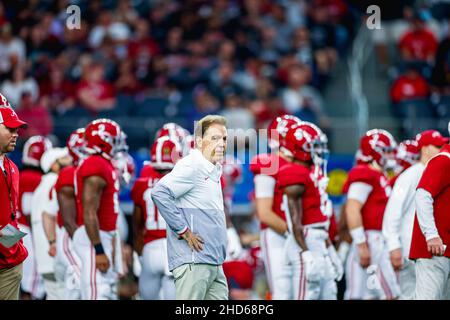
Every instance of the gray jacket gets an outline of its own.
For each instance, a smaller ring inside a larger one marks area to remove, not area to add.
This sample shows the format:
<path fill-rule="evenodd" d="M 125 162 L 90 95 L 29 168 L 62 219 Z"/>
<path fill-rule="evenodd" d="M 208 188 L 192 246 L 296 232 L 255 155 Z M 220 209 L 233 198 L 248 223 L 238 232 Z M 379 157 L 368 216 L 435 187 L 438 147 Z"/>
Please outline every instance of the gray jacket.
<path fill-rule="evenodd" d="M 151 196 L 159 211 L 169 227 L 167 231 L 169 268 L 170 270 L 187 263 L 203 263 L 215 265 L 221 265 L 226 257 L 227 233 L 220 179 L 222 170 L 220 165 L 214 165 L 203 157 L 199 150 L 193 149 L 191 153 L 179 161 L 171 172 L 162 178 L 151 191 Z M 186 241 L 179 236 L 188 228 L 204 240 L 203 250 L 199 252 L 190 249 Z"/>

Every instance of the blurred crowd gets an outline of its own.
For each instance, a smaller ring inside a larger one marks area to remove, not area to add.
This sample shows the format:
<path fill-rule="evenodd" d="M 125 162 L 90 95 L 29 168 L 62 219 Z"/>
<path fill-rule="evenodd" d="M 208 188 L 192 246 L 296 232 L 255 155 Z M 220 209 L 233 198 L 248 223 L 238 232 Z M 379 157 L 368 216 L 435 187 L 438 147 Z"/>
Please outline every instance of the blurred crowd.
<path fill-rule="evenodd" d="M 191 122 L 209 113 L 221 112 L 230 119 L 230 128 L 265 128 L 269 120 L 280 114 L 290 113 L 327 127 L 326 109 L 321 94 L 337 60 L 345 54 L 353 34 L 353 16 L 344 0 L 242 0 L 134 1 L 128 0 L 110 1 L 35 1 L 3 1 L 0 5 L 0 89 L 19 113 L 30 125 L 27 135 L 52 133 L 54 124 L 75 117 L 94 117 L 98 116 L 123 117 L 179 116 Z M 67 9 L 72 4 L 79 5 L 81 14 L 80 29 L 71 30 L 66 27 Z M 65 136 L 74 128 L 69 128 L 61 136 Z"/>
<path fill-rule="evenodd" d="M 382 10 L 381 15 L 383 29 L 372 32 L 372 36 L 381 70 L 386 71 L 391 83 L 390 94 L 393 114 L 402 120 L 402 127 L 406 136 L 410 136 L 419 130 L 428 129 L 435 126 L 445 130 L 450 113 L 450 53 L 449 49 L 450 37 L 449 27 L 450 5 L 449 1 L 421 1 L 401 0 L 391 4 L 388 11 Z M 442 126 L 438 123 L 442 119 Z"/>

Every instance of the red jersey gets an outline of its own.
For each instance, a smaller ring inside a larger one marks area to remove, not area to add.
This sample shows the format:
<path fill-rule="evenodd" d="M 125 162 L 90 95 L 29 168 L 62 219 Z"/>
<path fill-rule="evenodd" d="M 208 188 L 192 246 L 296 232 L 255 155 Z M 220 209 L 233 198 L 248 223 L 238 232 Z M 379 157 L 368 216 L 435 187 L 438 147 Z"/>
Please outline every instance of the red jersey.
<path fill-rule="evenodd" d="M 153 202 L 151 198 L 151 191 L 153 187 L 163 176 L 163 175 L 154 170 L 152 176 L 137 179 L 131 191 L 131 197 L 135 205 L 140 207 L 142 211 L 145 223 L 144 240 L 144 245 L 152 241 L 166 237 L 166 223 L 162 216 L 159 213 L 157 207 Z"/>
<path fill-rule="evenodd" d="M 430 56 L 434 56 L 438 46 L 438 42 L 436 38 L 432 32 L 428 30 L 424 29 L 419 31 L 410 31 L 405 33 L 400 39 L 399 46 L 402 51 L 407 51 L 411 56 L 415 60 L 419 60 L 424 61 Z"/>
<path fill-rule="evenodd" d="M 58 194 L 64 186 L 74 187 L 74 183 L 76 167 L 74 166 L 67 166 L 62 169 L 59 173 L 57 180 L 54 187 L 56 194 Z M 60 210 L 58 210 L 57 217 L 57 223 L 59 227 L 63 227 L 63 221 L 62 216 Z"/>
<path fill-rule="evenodd" d="M 440 153 L 429 161 L 424 171 L 417 187 L 429 192 L 433 198 L 433 214 L 437 230 L 443 242 L 447 247 L 444 256 L 450 258 L 450 173 L 448 169 L 450 166 L 450 145 L 446 145 L 441 149 Z M 416 213 L 414 224 L 410 252 L 409 258 L 413 259 L 424 258 L 431 258 L 432 256 L 428 251 L 425 237 L 420 228 Z"/>
<path fill-rule="evenodd" d="M 141 170 L 139 179 L 140 178 L 143 178 L 152 177 L 156 174 L 159 174 L 152 166 L 150 163 L 144 163 L 144 165 Z"/>
<path fill-rule="evenodd" d="M 404 75 L 396 79 L 390 90 L 390 94 L 391 98 L 394 103 L 398 103 L 409 99 L 426 98 L 429 94 L 429 86 L 425 78 L 421 76 L 417 76 L 416 78 L 411 78 Z"/>
<path fill-rule="evenodd" d="M 0 172 L 0 230 L 4 228 L 8 223 L 17 228 L 18 224 L 16 213 L 18 209 L 19 181 L 19 171 L 15 164 L 10 159 L 5 156 L 3 162 L 4 172 Z M 11 268 L 18 265 L 24 261 L 28 255 L 27 250 L 23 244 L 22 240 L 20 240 L 15 244 L 9 248 L 8 248 L 0 244 L 0 269 Z M 30 237 L 29 233 L 27 236 Z"/>
<path fill-rule="evenodd" d="M 115 91 L 114 86 L 107 81 L 103 80 L 96 82 L 90 82 L 83 80 L 78 84 L 77 89 L 77 96 L 80 98 L 81 92 L 85 91 L 89 93 L 89 95 L 97 100 L 104 101 L 115 97 Z M 90 111 L 101 111 L 102 109 L 95 109 Z"/>
<path fill-rule="evenodd" d="M 98 176 L 102 178 L 106 181 L 106 185 L 103 190 L 100 200 L 100 204 L 97 213 L 99 225 L 99 229 L 103 231 L 111 231 L 116 230 L 116 223 L 119 212 L 119 203 L 118 199 L 119 186 L 119 182 L 116 171 L 111 162 L 100 155 L 92 155 L 81 162 L 79 166 L 75 171 L 75 190 L 77 205 L 77 213 L 78 211 L 77 222 L 78 225 L 83 225 L 83 206 L 82 202 L 83 186 L 83 180 L 91 176 Z"/>
<path fill-rule="evenodd" d="M 332 215 L 329 219 L 330 223 L 328 231 L 329 237 L 329 238 L 333 243 L 338 241 L 339 230 L 338 225 L 336 220 L 336 216 L 333 209 L 333 211 Z"/>
<path fill-rule="evenodd" d="M 278 182 L 280 169 L 289 162 L 277 154 L 261 154 L 256 156 L 251 160 L 250 167 L 251 171 L 255 176 L 261 174 L 269 176 L 273 178 Z M 282 201 L 283 193 L 275 188 L 274 192 L 273 203 L 272 208 L 273 212 L 286 221 L 285 213 L 282 207 Z M 267 225 L 261 223 L 261 229 L 267 228 Z"/>
<path fill-rule="evenodd" d="M 30 226 L 25 216 L 29 216 L 31 213 L 31 198 L 35 190 L 40 183 L 42 176 L 42 172 L 36 169 L 27 168 L 20 172 L 19 182 L 19 186 L 18 213 L 18 222 L 23 225 L 30 227 Z"/>
<path fill-rule="evenodd" d="M 371 168 L 368 164 L 361 164 L 352 168 L 349 173 L 347 180 L 344 186 L 344 193 L 347 193 L 351 184 L 357 182 L 361 182 L 370 185 L 372 189 L 368 197 L 361 210 L 363 226 L 365 230 L 382 230 L 382 224 L 385 208 L 389 198 L 391 190 L 388 180 L 385 175 L 381 172 Z"/>
<path fill-rule="evenodd" d="M 327 216 L 323 214 L 321 207 L 321 196 L 318 184 L 315 180 L 310 168 L 294 163 L 290 163 L 280 168 L 279 177 L 276 188 L 279 192 L 283 192 L 285 187 L 293 185 L 304 185 L 305 190 L 302 196 L 302 219 L 301 224 L 305 226 L 313 224 L 324 223 L 327 221 Z"/>

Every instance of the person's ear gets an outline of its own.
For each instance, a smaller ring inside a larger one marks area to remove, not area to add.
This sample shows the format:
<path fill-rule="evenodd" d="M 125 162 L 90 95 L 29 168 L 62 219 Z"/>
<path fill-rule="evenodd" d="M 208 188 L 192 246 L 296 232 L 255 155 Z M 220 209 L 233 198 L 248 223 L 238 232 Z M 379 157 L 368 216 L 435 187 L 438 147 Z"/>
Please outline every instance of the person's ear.
<path fill-rule="evenodd" d="M 196 137 L 195 140 L 195 146 L 201 149 L 202 147 L 202 143 L 203 139 L 200 137 Z"/>

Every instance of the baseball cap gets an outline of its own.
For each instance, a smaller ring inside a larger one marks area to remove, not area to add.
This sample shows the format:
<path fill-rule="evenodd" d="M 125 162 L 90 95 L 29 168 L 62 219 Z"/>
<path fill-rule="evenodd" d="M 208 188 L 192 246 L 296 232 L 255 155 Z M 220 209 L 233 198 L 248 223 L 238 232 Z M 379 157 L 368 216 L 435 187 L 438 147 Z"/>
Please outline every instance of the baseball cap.
<path fill-rule="evenodd" d="M 46 173 L 50 170 L 51 166 L 59 159 L 69 155 L 68 150 L 66 147 L 64 148 L 53 148 L 46 151 L 44 153 L 42 156 L 40 161 L 41 169 Z"/>
<path fill-rule="evenodd" d="M 428 145 L 432 145 L 437 147 L 441 147 L 445 144 L 449 142 L 449 138 L 445 137 L 442 136 L 441 133 L 435 130 L 427 130 L 423 132 L 416 135 L 416 140 L 418 144 L 419 150 L 423 147 Z"/>
<path fill-rule="evenodd" d="M 28 127 L 27 123 L 19 119 L 17 115 L 13 109 L 6 107 L 4 107 L 0 106 L 0 124 L 4 124 L 6 127 L 11 128 Z"/>
<path fill-rule="evenodd" d="M 11 128 L 27 127 L 29 125 L 23 121 L 19 119 L 16 113 L 12 108 L 9 102 L 4 95 L 0 93 L 0 124 L 4 124 L 6 127 Z"/>

